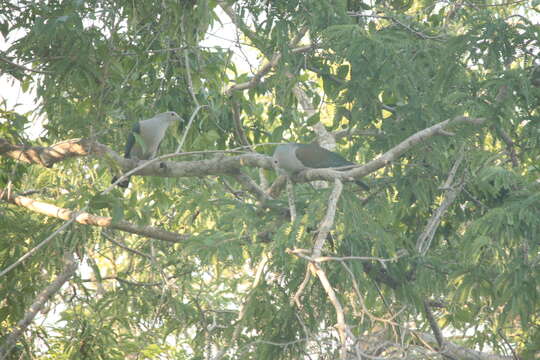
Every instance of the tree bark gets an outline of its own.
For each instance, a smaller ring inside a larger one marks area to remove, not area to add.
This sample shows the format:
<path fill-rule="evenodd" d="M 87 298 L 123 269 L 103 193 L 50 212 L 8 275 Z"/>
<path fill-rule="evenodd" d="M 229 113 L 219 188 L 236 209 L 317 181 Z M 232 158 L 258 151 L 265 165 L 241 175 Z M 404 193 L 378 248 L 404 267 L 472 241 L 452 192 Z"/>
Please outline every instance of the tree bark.
<path fill-rule="evenodd" d="M 60 290 L 63 285 L 73 276 L 78 266 L 72 254 L 68 254 L 65 259 L 65 266 L 62 272 L 58 275 L 54 281 L 39 293 L 34 302 L 29 308 L 23 317 L 18 323 L 11 333 L 7 337 L 5 342 L 1 348 L 0 346 L 0 360 L 7 359 L 8 355 L 24 332 L 32 322 L 39 311 L 44 307 L 46 302 L 56 293 Z"/>

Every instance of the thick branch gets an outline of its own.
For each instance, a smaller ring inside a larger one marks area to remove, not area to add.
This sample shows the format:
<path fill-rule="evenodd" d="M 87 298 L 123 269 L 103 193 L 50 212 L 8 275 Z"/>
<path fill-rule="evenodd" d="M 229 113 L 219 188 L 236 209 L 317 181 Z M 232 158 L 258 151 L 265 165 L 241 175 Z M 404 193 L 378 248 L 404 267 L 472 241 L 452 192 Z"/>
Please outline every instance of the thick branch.
<path fill-rule="evenodd" d="M 445 355 L 456 359 L 465 360 L 511 360 L 514 358 L 511 356 L 504 356 L 493 354 L 489 354 L 482 352 L 463 347 L 455 344 L 449 341 L 443 340 L 443 349 L 441 353 Z M 424 342 L 431 344 L 436 344 L 437 340 L 434 335 L 426 333 L 419 333 L 415 332 L 415 334 Z"/>
<path fill-rule="evenodd" d="M 74 139 L 62 142 L 46 148 L 42 147 L 15 147 L 4 140 L 0 144 L 0 155 L 5 154 L 11 157 L 28 162 L 48 166 L 69 157 L 93 155 L 99 157 L 108 156 L 118 163 L 124 170 L 139 168 L 131 174 L 145 176 L 178 177 L 197 177 L 211 175 L 229 175 L 237 173 L 240 168 L 244 166 L 273 169 L 270 157 L 256 153 L 252 153 L 233 156 L 219 156 L 206 160 L 172 162 L 163 160 L 174 156 L 189 155 L 187 153 L 164 155 L 149 161 L 139 161 L 132 159 L 126 159 L 106 146 L 94 141 L 83 139 Z M 347 181 L 360 178 L 389 164 L 411 148 L 421 142 L 444 131 L 447 126 L 461 123 L 482 124 L 485 120 L 480 118 L 456 117 L 422 130 L 411 136 L 379 157 L 361 166 L 345 171 L 338 171 L 330 169 L 315 169 L 304 171 L 295 177 L 294 181 L 335 180 Z M 195 152 L 199 154 L 206 152 Z"/>
<path fill-rule="evenodd" d="M 86 139 L 73 139 L 64 141 L 49 147 L 13 145 L 6 140 L 0 138 L 0 155 L 5 155 L 17 160 L 49 167 L 53 164 L 71 157 L 81 156 L 110 157 L 127 171 L 142 166 L 132 174 L 139 175 L 169 177 L 194 177 L 211 175 L 234 174 L 243 166 L 258 167 L 273 169 L 270 157 L 256 153 L 252 153 L 233 156 L 219 156 L 206 160 L 172 162 L 161 160 L 175 156 L 194 154 L 204 154 L 205 151 L 189 153 L 170 154 L 161 156 L 149 161 L 130 159 L 125 158 L 99 142 Z"/>
<path fill-rule="evenodd" d="M 86 156 L 93 151 L 92 149 L 92 145 L 99 144 L 87 139 L 72 139 L 61 142 L 48 147 L 36 146 L 14 145 L 4 138 L 0 138 L 0 155 L 4 155 L 19 161 L 34 164 L 38 164 L 47 167 L 51 167 L 54 163 L 62 161 L 69 157 Z"/>
<path fill-rule="evenodd" d="M 347 171 L 339 171 L 328 169 L 316 169 L 304 171 L 297 177 L 296 181 L 310 181 L 323 179 L 328 181 L 338 178 L 342 180 L 358 179 L 383 167 L 389 164 L 414 146 L 444 131 L 447 126 L 465 123 L 480 125 L 484 123 L 485 119 L 481 118 L 472 118 L 459 116 L 452 119 L 448 119 L 430 127 L 422 130 L 412 135 L 400 143 L 377 158 L 363 165 Z"/>
<path fill-rule="evenodd" d="M 259 167 L 273 169 L 270 156 L 254 153 L 234 156 L 221 156 L 206 160 L 184 161 L 174 162 L 166 161 L 159 161 L 159 158 L 149 161 L 147 165 L 133 173 L 136 175 L 170 177 L 197 177 L 211 175 L 234 175 L 242 166 Z M 145 165 L 145 161 L 139 161 L 120 158 L 119 162 L 125 170 L 143 165 Z"/>
<path fill-rule="evenodd" d="M 46 302 L 71 278 L 77 269 L 78 265 L 72 255 L 68 255 L 65 260 L 65 266 L 63 270 L 50 285 L 49 285 L 37 296 L 35 301 L 29 308 L 22 319 L 18 323 L 14 330 L 8 335 L 4 344 L 0 349 L 0 359 L 6 359 L 9 353 L 21 336 L 31 323 L 39 311 L 44 307 Z"/>
<path fill-rule="evenodd" d="M 326 239 L 331 229 L 334 225 L 334 221 L 337 208 L 337 204 L 341 194 L 343 187 L 343 185 L 341 181 L 335 178 L 335 182 L 333 190 L 329 198 L 327 211 L 324 218 L 320 223 L 318 228 L 318 232 L 314 244 L 312 254 L 312 258 L 319 258 L 321 255 L 323 246 Z"/>
<path fill-rule="evenodd" d="M 35 200 L 22 196 L 7 195 L 5 201 L 28 209 L 35 212 L 48 216 L 68 221 L 73 218 L 75 222 L 82 224 L 109 228 L 156 239 L 170 242 L 177 243 L 187 239 L 189 235 L 183 235 L 163 230 L 149 226 L 138 226 L 123 220 L 117 222 L 113 222 L 111 217 L 93 215 L 87 212 L 78 212 L 63 208 L 47 203 Z"/>

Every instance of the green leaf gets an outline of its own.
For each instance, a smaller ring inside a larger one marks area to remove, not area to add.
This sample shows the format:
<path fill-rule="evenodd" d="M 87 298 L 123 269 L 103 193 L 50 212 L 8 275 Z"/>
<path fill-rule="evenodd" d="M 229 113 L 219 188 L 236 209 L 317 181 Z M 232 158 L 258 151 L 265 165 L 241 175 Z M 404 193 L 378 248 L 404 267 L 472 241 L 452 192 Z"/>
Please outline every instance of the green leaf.
<path fill-rule="evenodd" d="M 346 80 L 347 77 L 349 73 L 349 65 L 342 65 L 340 66 L 339 66 L 336 72 L 336 76 L 341 79 Z"/>

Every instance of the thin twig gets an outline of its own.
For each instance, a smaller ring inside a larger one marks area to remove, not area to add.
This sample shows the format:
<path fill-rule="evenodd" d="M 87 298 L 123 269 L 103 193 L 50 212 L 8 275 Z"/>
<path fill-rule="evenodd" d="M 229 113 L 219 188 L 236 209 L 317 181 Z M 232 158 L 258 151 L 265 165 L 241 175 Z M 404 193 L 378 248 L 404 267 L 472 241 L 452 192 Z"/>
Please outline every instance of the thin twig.
<path fill-rule="evenodd" d="M 295 293 L 293 297 L 291 302 L 294 302 L 299 309 L 303 308 L 300 302 L 300 298 L 311 277 L 311 272 L 309 268 L 309 266 L 306 270 L 305 276 L 302 282 Z"/>
<path fill-rule="evenodd" d="M 316 262 L 310 262 L 308 266 L 318 277 L 327 295 L 335 310 L 337 323 L 336 325 L 341 344 L 340 353 L 340 359 L 345 360 L 347 356 L 346 343 L 347 345 L 347 327 L 343 308 L 335 292 L 328 279 L 324 270 Z M 337 204 L 343 188 L 343 184 L 339 179 L 335 179 L 334 186 L 329 198 L 328 205 L 326 213 L 319 225 L 312 253 L 312 257 L 317 258 L 321 256 L 322 248 L 327 237 L 333 225 L 337 208 Z"/>
<path fill-rule="evenodd" d="M 343 308 L 337 296 L 324 271 L 318 264 L 314 263 L 310 263 L 309 265 L 319 279 L 323 287 L 327 294 L 330 301 L 334 307 L 336 313 L 337 329 L 340 339 L 341 344 L 340 355 L 340 359 L 345 360 L 347 357 L 347 351 L 346 347 L 347 343 L 347 325 L 345 321 L 345 317 Z"/>
<path fill-rule="evenodd" d="M 497 333 L 503 340 L 506 345 L 510 350 L 512 354 L 513 360 L 518 360 L 520 359 L 518 355 L 516 353 L 512 345 L 508 340 L 502 331 L 503 330 L 499 328 L 497 332 Z"/>
<path fill-rule="evenodd" d="M 254 194 L 261 203 L 265 203 L 273 199 L 267 194 L 253 179 L 244 173 L 240 171 L 233 175 L 237 181 L 247 189 L 250 193 Z"/>
<path fill-rule="evenodd" d="M 497 132 L 498 132 L 501 138 L 506 145 L 507 147 L 508 154 L 512 163 L 512 167 L 516 168 L 520 166 L 517 154 L 515 148 L 515 143 L 509 135 L 503 129 L 499 128 Z"/>
<path fill-rule="evenodd" d="M 262 258 L 257 267 L 255 276 L 249 293 L 244 301 L 240 307 L 239 313 L 233 334 L 230 342 L 228 342 L 229 346 L 234 345 L 239 336 L 241 332 L 242 326 L 242 321 L 244 317 L 246 312 L 247 306 L 250 302 L 254 294 L 254 290 L 259 284 L 263 278 L 263 272 L 269 259 L 265 253 L 263 253 Z M 218 360 L 222 358 L 225 354 L 228 348 L 226 347 L 218 351 L 218 353 L 211 360 Z"/>
<path fill-rule="evenodd" d="M 314 262 L 341 261 L 351 260 L 370 261 L 375 261 L 383 263 L 386 262 L 394 262 L 408 253 L 405 251 L 400 252 L 395 256 L 391 258 L 370 257 L 360 256 L 346 256 L 342 257 L 326 256 L 322 256 L 316 257 L 305 255 L 311 251 L 305 249 L 286 249 L 287 253 L 296 255 L 301 258 Z"/>
<path fill-rule="evenodd" d="M 282 57 L 282 53 L 277 52 L 269 57 L 269 61 L 260 67 L 260 69 L 255 73 L 251 79 L 246 82 L 233 85 L 225 91 L 225 95 L 229 95 L 235 91 L 240 91 L 252 88 L 259 84 L 263 77 L 266 75 L 278 64 Z M 312 45 L 308 45 L 294 48 L 303 37 L 307 31 L 307 28 L 302 28 L 299 32 L 291 42 L 289 46 L 292 48 L 291 53 L 299 53 L 306 52 L 312 49 L 314 47 Z M 229 15 L 234 22 L 241 21 L 235 16 Z M 225 8 L 224 6 L 221 7 Z"/>
<path fill-rule="evenodd" d="M 394 17 L 382 15 L 370 14 L 361 13 L 353 12 L 348 12 L 348 16 L 359 17 L 365 17 L 381 19 L 388 20 L 404 28 L 408 31 L 420 38 L 427 40 L 427 39 L 436 40 L 443 38 L 445 36 L 439 35 L 427 35 L 421 32 L 414 29 L 410 26 L 404 23 L 398 19 Z"/>
<path fill-rule="evenodd" d="M 179 144 L 175 152 L 175 154 L 180 154 L 185 141 L 189 132 L 191 126 L 197 114 L 202 108 L 207 107 L 207 105 L 197 105 L 196 109 L 193 112 L 184 131 L 183 135 Z"/>
<path fill-rule="evenodd" d="M 127 251 L 146 258 L 151 260 L 152 256 L 148 254 L 144 253 L 132 248 L 116 240 L 111 236 L 107 234 L 103 231 L 102 234 L 106 239 L 110 241 L 114 244 L 118 246 Z"/>
<path fill-rule="evenodd" d="M 442 217 L 446 211 L 453 202 L 464 187 L 463 181 L 457 184 L 453 184 L 456 173 L 459 166 L 463 160 L 464 156 L 464 149 L 462 146 L 458 158 L 453 165 L 451 170 L 443 186 L 445 190 L 444 199 L 441 204 L 430 218 L 424 230 L 417 239 L 416 246 L 418 253 L 424 256 L 428 250 L 435 235 L 435 233 L 441 221 Z"/>
<path fill-rule="evenodd" d="M 1 61 L 10 65 L 16 68 L 25 72 L 29 72 L 41 74 L 50 74 L 54 73 L 52 71 L 42 70 L 35 70 L 37 69 L 28 68 L 22 65 L 20 65 L 11 61 L 7 58 L 3 56 L 0 56 L 0 61 Z"/>
<path fill-rule="evenodd" d="M 383 258 L 371 257 L 349 256 L 345 257 L 335 257 L 323 256 L 315 258 L 305 254 L 310 252 L 306 249 L 287 249 L 286 253 L 295 255 L 314 263 L 319 263 L 327 261 L 338 261 L 345 269 L 348 273 L 353 284 L 353 287 L 356 293 L 364 313 L 368 315 L 371 320 L 389 323 L 392 325 L 398 325 L 393 320 L 399 313 L 395 314 L 389 319 L 380 318 L 372 314 L 365 305 L 356 280 L 352 271 L 346 263 L 347 260 L 376 261 L 384 263 L 385 262 L 395 261 L 406 254 L 404 253 L 395 256 L 397 257 L 387 259 Z M 299 298 L 309 279 L 310 272 L 308 271 L 302 283 L 293 298 L 294 303 L 300 308 Z"/>
<path fill-rule="evenodd" d="M 424 309 L 425 313 L 429 323 L 434 335 L 437 342 L 439 351 L 441 351 L 442 355 L 446 358 L 450 360 L 457 360 L 452 356 L 443 352 L 444 348 L 444 339 L 442 333 L 430 308 L 426 300 L 423 301 Z"/>
<path fill-rule="evenodd" d="M 6 274 L 25 260 L 33 255 L 41 248 L 53 239 L 56 235 L 60 233 L 74 222 L 76 217 L 74 216 L 63 224 L 52 233 L 48 236 L 36 246 L 30 250 L 13 263 L 0 272 L 0 278 Z"/>
<path fill-rule="evenodd" d="M 233 117 L 238 138 L 239 142 L 244 146 L 248 148 L 250 151 L 254 151 L 254 150 L 249 142 L 245 133 L 241 118 L 241 113 L 238 102 L 234 99 L 232 99 Z"/>

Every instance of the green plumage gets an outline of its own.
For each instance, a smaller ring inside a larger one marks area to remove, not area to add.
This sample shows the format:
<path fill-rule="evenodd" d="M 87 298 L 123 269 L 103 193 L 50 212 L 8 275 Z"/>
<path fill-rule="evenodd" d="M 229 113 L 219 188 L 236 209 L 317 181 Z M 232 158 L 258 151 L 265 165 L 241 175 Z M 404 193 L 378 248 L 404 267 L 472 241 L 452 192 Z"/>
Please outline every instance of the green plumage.
<path fill-rule="evenodd" d="M 140 122 L 136 122 L 132 128 L 132 132 L 130 132 L 130 133 L 127 140 L 124 157 L 126 158 L 130 158 L 131 156 L 131 151 L 136 141 L 134 134 L 134 133 L 139 134 L 140 134 Z"/>
<path fill-rule="evenodd" d="M 337 153 L 330 151 L 315 144 L 297 144 L 298 146 L 296 150 L 296 157 L 301 161 L 303 165 L 309 168 L 329 168 L 340 167 L 350 165 L 354 165 L 354 163 L 347 160 Z"/>

